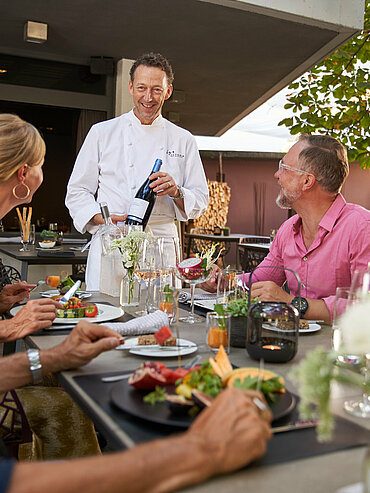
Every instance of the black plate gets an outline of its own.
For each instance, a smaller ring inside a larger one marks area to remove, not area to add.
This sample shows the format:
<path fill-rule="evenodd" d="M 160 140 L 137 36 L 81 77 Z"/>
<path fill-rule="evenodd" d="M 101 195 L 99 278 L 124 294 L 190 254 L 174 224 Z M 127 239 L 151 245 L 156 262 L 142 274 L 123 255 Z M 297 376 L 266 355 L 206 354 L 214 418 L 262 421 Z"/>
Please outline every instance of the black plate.
<path fill-rule="evenodd" d="M 134 416 L 147 421 L 179 428 L 188 428 L 192 423 L 194 419 L 187 415 L 178 416 L 171 413 L 166 403 L 160 403 L 153 405 L 148 404 L 143 401 L 143 397 L 150 391 L 138 390 L 128 384 L 127 379 L 115 384 L 111 391 L 111 400 L 118 408 Z M 286 393 L 276 395 L 276 399 L 270 406 L 273 416 L 273 421 L 283 417 L 290 413 L 294 407 L 296 402 L 294 396 L 286 390 Z M 174 386 L 167 386 L 169 392 L 173 393 Z"/>

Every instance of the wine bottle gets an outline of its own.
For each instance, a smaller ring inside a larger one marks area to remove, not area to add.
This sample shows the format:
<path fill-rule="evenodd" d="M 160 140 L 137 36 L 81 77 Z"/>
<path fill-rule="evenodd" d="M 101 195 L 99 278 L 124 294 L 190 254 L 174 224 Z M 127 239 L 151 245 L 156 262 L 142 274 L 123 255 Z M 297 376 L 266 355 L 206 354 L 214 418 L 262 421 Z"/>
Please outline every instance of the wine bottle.
<path fill-rule="evenodd" d="M 102 248 L 104 255 L 108 255 L 111 251 L 111 245 L 113 240 L 122 238 L 122 233 L 120 229 L 114 224 L 111 218 L 108 206 L 106 202 L 100 202 L 100 209 L 103 217 L 104 223 L 101 227 L 100 233 L 102 245 Z"/>
<path fill-rule="evenodd" d="M 154 206 L 156 196 L 152 189 L 149 186 L 151 181 L 148 177 L 138 190 L 133 201 L 130 206 L 127 219 L 126 220 L 126 224 L 131 225 L 142 225 L 144 230 L 145 229 Z M 162 159 L 156 159 L 155 163 L 151 172 L 149 176 L 154 173 L 160 170 L 162 163 Z"/>

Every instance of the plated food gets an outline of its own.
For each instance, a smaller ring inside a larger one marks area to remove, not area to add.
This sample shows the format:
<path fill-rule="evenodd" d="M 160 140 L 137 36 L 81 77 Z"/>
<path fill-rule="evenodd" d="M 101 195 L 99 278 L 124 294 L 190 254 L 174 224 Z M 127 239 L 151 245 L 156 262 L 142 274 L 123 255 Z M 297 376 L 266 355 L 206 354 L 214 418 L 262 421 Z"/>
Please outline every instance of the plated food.
<path fill-rule="evenodd" d="M 89 302 L 84 302 L 80 299 L 76 297 L 72 297 L 68 302 L 64 304 L 64 309 L 57 309 L 57 318 L 83 318 L 85 317 L 90 318 L 95 318 L 98 314 L 98 308 L 96 304 Z M 57 302 L 60 300 L 60 296 L 55 298 Z"/>
<path fill-rule="evenodd" d="M 38 243 L 41 248 L 50 249 L 54 247 L 55 247 L 56 242 L 51 240 L 45 240 Z"/>
<path fill-rule="evenodd" d="M 259 368 L 245 368 L 233 369 L 225 352 L 221 350 L 211 364 L 208 359 L 200 366 L 196 366 L 188 370 L 181 368 L 169 368 L 159 362 L 144 362 L 129 380 L 123 380 L 114 384 L 111 391 L 111 400 L 121 410 L 135 417 L 149 422 L 182 429 L 188 428 L 192 423 L 196 415 L 205 407 L 212 405 L 214 398 L 228 386 L 240 386 L 253 389 L 257 387 Z M 290 413 L 296 404 L 295 397 L 285 389 L 284 379 L 273 372 L 264 371 L 261 389 L 265 395 L 273 416 L 273 420 L 277 420 Z"/>
<path fill-rule="evenodd" d="M 210 358 L 201 365 L 187 370 L 180 368 L 175 370 L 167 368 L 163 363 L 155 362 L 144 362 L 129 378 L 128 383 L 138 389 L 154 390 L 142 397 L 144 402 L 154 405 L 159 402 L 166 402 L 171 412 L 178 414 L 191 412 L 193 416 L 203 408 L 212 404 L 214 398 L 226 387 L 233 387 L 251 389 L 256 389 L 260 378 L 259 368 L 250 367 L 233 369 L 228 357 L 222 345 L 215 358 Z M 283 378 L 273 372 L 264 369 L 260 385 L 260 389 L 268 401 L 273 402 L 277 394 L 285 393 L 285 383 Z M 175 389 L 171 388 L 171 392 L 164 386 L 175 383 Z"/>

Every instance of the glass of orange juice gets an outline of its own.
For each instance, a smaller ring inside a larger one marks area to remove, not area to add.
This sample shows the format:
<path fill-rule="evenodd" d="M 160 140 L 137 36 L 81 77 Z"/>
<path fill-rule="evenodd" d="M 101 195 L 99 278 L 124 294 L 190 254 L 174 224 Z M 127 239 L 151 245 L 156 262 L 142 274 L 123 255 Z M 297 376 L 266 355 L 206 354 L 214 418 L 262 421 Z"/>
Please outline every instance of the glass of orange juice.
<path fill-rule="evenodd" d="M 166 313 L 167 313 L 170 322 L 171 324 L 174 317 L 174 315 L 175 307 L 173 291 L 169 290 L 169 291 L 160 290 L 158 293 L 158 309 Z"/>
<path fill-rule="evenodd" d="M 207 312 L 207 327 L 206 342 L 209 348 L 213 351 L 217 352 L 220 346 L 223 345 L 227 353 L 231 352 L 230 351 L 230 339 L 231 317 L 231 313 L 224 313 L 222 316 L 215 312 Z"/>

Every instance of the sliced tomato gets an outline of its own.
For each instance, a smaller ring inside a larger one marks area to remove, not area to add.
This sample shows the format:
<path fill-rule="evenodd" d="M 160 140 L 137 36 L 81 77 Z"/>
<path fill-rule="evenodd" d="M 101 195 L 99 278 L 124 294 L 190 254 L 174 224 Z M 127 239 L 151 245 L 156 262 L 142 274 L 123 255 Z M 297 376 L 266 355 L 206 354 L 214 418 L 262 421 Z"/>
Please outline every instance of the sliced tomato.
<path fill-rule="evenodd" d="M 98 309 L 96 305 L 88 305 L 85 309 L 85 313 L 86 317 L 92 318 L 96 316 L 98 313 Z"/>
<path fill-rule="evenodd" d="M 190 370 L 188 369 L 180 368 L 176 368 L 178 369 L 173 370 L 172 381 L 172 383 L 175 383 L 178 379 L 182 379 L 188 374 Z"/>

